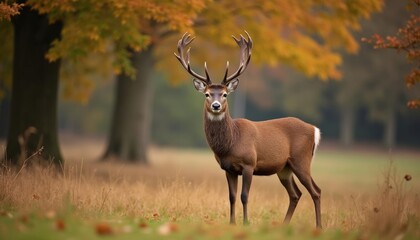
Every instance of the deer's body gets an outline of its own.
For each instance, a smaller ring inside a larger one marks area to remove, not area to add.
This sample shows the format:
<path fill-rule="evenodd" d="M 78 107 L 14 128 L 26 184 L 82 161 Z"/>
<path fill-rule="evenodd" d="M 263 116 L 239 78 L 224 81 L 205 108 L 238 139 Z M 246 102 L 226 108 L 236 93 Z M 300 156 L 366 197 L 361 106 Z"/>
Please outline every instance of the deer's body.
<path fill-rule="evenodd" d="M 244 167 L 251 167 L 253 170 L 253 175 L 270 175 L 278 173 L 283 169 L 289 161 L 298 161 L 302 158 L 308 158 L 301 153 L 310 153 L 311 159 L 313 150 L 318 143 L 315 143 L 315 127 L 296 118 L 285 118 L 256 122 L 250 121 L 246 119 L 232 119 L 227 113 L 225 118 L 217 121 L 211 120 L 205 117 L 205 129 L 207 141 L 210 147 L 213 151 L 216 159 L 222 169 L 229 172 L 241 175 Z M 295 132 L 300 132 L 300 135 L 296 135 Z"/>
<path fill-rule="evenodd" d="M 206 96 L 204 107 L 204 124 L 207 141 L 214 154 L 216 159 L 220 166 L 225 171 L 229 189 L 230 213 L 230 222 L 235 224 L 235 206 L 238 181 L 238 176 L 242 175 L 241 201 L 243 205 L 243 222 L 248 224 L 248 216 L 247 211 L 248 197 L 253 175 L 268 175 L 277 174 L 282 184 L 287 190 L 290 202 L 284 222 L 289 222 L 302 194 L 294 181 L 293 175 L 295 174 L 311 195 L 315 206 L 316 226 L 321 229 L 321 217 L 320 202 L 321 190 L 315 183 L 311 176 L 310 169 L 312 160 L 320 139 L 320 131 L 316 127 L 296 118 L 285 118 L 256 122 L 245 119 L 232 119 L 229 114 L 227 96 L 236 89 L 239 83 L 238 77 L 243 73 L 250 60 L 252 44 L 250 37 L 246 40 L 242 35 L 240 39 L 234 38 L 241 49 L 241 59 L 239 69 L 228 77 L 228 63 L 223 81 L 219 84 L 212 84 L 205 63 L 205 70 L 206 76 L 202 76 L 196 73 L 191 69 L 189 61 L 189 49 L 185 57 L 184 49 L 193 39 L 186 33 L 178 43 L 178 51 L 179 55 L 175 54 L 177 58 L 183 66 L 194 78 L 193 82 L 196 89 Z"/>

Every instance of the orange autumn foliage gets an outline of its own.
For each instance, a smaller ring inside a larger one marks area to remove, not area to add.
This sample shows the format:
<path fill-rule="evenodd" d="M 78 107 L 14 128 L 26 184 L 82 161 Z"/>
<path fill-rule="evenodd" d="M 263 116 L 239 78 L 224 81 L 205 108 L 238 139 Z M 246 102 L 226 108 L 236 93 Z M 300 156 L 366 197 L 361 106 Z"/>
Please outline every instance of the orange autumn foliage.
<path fill-rule="evenodd" d="M 14 3 L 8 4 L 4 2 L 0 2 L 0 21 L 5 20 L 10 21 L 12 17 L 18 14 L 19 14 L 20 9 L 25 5 L 23 4 Z"/>
<path fill-rule="evenodd" d="M 406 75 L 405 80 L 406 85 L 409 89 L 413 87 L 420 82 L 420 50 L 419 46 L 420 38 L 420 0 L 412 0 L 412 4 L 411 9 L 413 12 L 408 20 L 405 25 L 400 28 L 394 36 L 388 36 L 384 37 L 378 34 L 375 34 L 369 38 L 362 38 L 362 42 L 372 43 L 375 49 L 395 49 L 398 53 L 402 52 L 406 54 L 407 61 L 414 65 L 410 72 Z M 420 99 L 413 99 L 407 102 L 407 106 L 412 109 L 420 107 Z"/>
<path fill-rule="evenodd" d="M 173 38 L 179 38 L 178 34 L 188 31 L 210 42 L 217 44 L 218 48 L 236 50 L 229 35 L 241 33 L 246 30 L 250 33 L 256 43 L 252 62 L 274 66 L 280 64 L 289 65 L 308 76 L 323 79 L 338 79 L 342 76 L 339 67 L 341 63 L 340 48 L 353 53 L 358 50 L 358 44 L 351 33 L 360 29 L 360 19 L 369 17 L 372 12 L 381 10 L 383 0 L 361 0 L 345 1 L 327 0 L 279 1 L 224 0 L 220 1 L 200 0 L 104 0 L 27 0 L 26 5 L 48 16 L 51 22 L 58 21 L 64 22 L 60 39 L 55 40 L 46 56 L 51 62 L 63 58 L 71 67 L 64 67 L 63 90 L 67 96 L 86 101 L 95 85 L 86 77 L 92 70 L 112 74 L 125 73 L 132 76 L 136 72 L 130 62 L 130 50 L 140 51 L 153 43 L 157 46 L 158 65 L 172 76 L 181 75 L 176 69 L 169 67 L 173 65 Z M 92 55 L 105 61 L 92 61 L 85 65 L 87 57 Z M 213 48 L 206 48 L 203 54 L 211 53 Z"/>

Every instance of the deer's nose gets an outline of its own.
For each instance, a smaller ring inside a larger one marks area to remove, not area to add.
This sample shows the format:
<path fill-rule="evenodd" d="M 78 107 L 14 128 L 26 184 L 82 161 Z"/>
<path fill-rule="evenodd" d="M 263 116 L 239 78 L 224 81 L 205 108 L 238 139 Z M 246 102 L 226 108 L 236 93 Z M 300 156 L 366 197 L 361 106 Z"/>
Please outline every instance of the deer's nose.
<path fill-rule="evenodd" d="M 221 106 L 222 105 L 218 102 L 215 102 L 211 105 L 213 110 L 220 110 Z"/>

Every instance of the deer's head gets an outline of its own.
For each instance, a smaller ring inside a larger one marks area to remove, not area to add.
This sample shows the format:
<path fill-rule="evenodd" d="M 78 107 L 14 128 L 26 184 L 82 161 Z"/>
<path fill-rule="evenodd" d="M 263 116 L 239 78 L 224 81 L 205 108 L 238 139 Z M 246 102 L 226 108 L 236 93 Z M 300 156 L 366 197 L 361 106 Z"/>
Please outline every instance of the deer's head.
<path fill-rule="evenodd" d="M 206 98 L 205 103 L 205 109 L 211 119 L 219 120 L 223 118 L 227 108 L 227 96 L 236 89 L 239 83 L 238 77 L 244 72 L 249 62 L 251 57 L 252 41 L 248 33 L 246 32 L 248 39 L 245 39 L 241 34 L 239 40 L 233 36 L 233 38 L 240 48 L 241 52 L 241 56 L 238 69 L 232 75 L 228 75 L 229 62 L 227 62 L 226 70 L 223 79 L 220 84 L 214 84 L 211 80 L 207 68 L 207 64 L 204 62 L 205 76 L 199 75 L 191 69 L 190 62 L 190 47 L 187 51 L 185 56 L 185 47 L 195 39 L 187 33 L 185 33 L 178 43 L 178 54 L 175 53 L 175 55 L 182 65 L 194 78 L 193 83 L 196 90 L 204 94 Z"/>

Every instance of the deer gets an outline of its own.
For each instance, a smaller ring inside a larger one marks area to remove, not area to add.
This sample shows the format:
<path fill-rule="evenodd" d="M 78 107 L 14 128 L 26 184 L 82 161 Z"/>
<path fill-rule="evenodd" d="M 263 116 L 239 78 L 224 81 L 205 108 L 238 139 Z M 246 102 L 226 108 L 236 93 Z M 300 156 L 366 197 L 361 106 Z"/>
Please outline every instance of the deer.
<path fill-rule="evenodd" d="M 239 77 L 245 70 L 250 62 L 253 43 L 249 34 L 245 31 L 247 39 L 241 35 L 239 39 L 232 35 L 240 50 L 240 60 L 238 69 L 232 74 L 228 73 L 229 61 L 227 61 L 224 77 L 219 84 L 212 82 L 209 75 L 206 62 L 204 64 L 205 76 L 198 74 L 190 66 L 190 49 L 184 50 L 195 38 L 186 32 L 178 42 L 175 56 L 188 73 L 193 77 L 193 84 L 196 90 L 205 95 L 204 108 L 204 129 L 207 142 L 214 154 L 215 158 L 219 165 L 225 172 L 228 186 L 230 207 L 230 224 L 236 224 L 235 215 L 235 208 L 238 180 L 238 176 L 242 175 L 242 188 L 240 197 L 243 207 L 243 225 L 249 224 L 248 215 L 248 198 L 253 176 L 265 176 L 277 174 L 280 181 L 287 191 L 289 199 L 289 205 L 283 223 L 288 225 L 293 215 L 296 207 L 302 194 L 292 176 L 296 176 L 309 193 L 313 201 L 315 210 L 316 225 L 317 229 L 322 229 L 321 218 L 321 190 L 311 176 L 311 164 L 320 141 L 321 134 L 318 128 L 295 117 L 288 117 L 256 122 L 242 118 L 234 119 L 229 114 L 227 96 L 237 88 L 239 83 Z"/>

